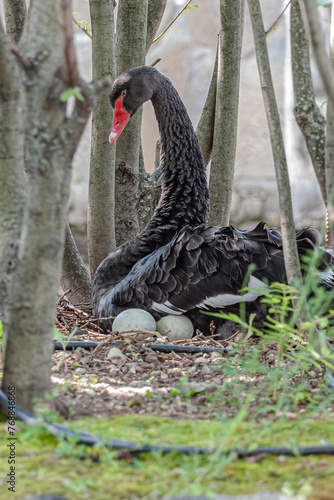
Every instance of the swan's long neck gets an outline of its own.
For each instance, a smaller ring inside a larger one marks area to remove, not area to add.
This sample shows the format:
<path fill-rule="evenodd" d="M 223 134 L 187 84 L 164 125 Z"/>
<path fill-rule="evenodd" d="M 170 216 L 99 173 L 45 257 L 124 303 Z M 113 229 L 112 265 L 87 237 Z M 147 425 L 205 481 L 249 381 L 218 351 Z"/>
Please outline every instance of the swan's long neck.
<path fill-rule="evenodd" d="M 159 74 L 156 89 L 151 100 L 153 104 L 160 131 L 162 148 L 162 167 L 164 178 L 161 198 L 151 220 L 141 233 L 115 250 L 101 263 L 94 277 L 93 294 L 93 303 L 98 297 L 120 281 L 126 276 L 136 262 L 159 247 L 169 242 L 176 232 L 186 225 L 193 227 L 207 222 L 209 199 L 206 176 L 202 157 L 197 139 L 187 112 L 178 94 L 168 79 Z"/>

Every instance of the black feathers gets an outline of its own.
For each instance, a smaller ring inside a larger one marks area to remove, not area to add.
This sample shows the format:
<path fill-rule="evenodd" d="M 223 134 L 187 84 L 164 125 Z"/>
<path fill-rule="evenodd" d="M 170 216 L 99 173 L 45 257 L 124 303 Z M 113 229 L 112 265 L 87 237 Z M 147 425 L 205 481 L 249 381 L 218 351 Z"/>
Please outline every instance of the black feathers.
<path fill-rule="evenodd" d="M 197 139 L 185 108 L 171 82 L 152 67 L 138 67 L 124 73 L 114 82 L 111 99 L 113 104 L 122 90 L 126 87 L 127 93 L 123 103 L 132 113 L 148 99 L 152 100 L 161 136 L 163 156 L 162 168 L 164 177 L 161 199 L 149 224 L 139 235 L 112 252 L 100 265 L 94 277 L 92 302 L 94 316 L 99 317 L 112 316 L 127 308 L 138 307 L 151 312 L 156 318 L 168 314 L 187 314 L 195 324 L 195 328 L 208 328 L 208 319 L 199 314 L 199 309 L 218 310 L 224 307 L 233 307 L 242 301 L 247 302 L 260 317 L 263 312 L 255 300 L 267 286 L 262 282 L 286 282 L 281 233 L 274 229 L 267 229 L 264 222 L 260 222 L 252 231 L 241 231 L 232 227 L 206 227 L 208 211 L 208 191 L 205 171 Z M 313 229 L 305 229 L 296 235 L 299 254 L 303 256 L 318 245 L 319 233 Z M 239 293 L 251 263 L 255 269 L 249 283 L 251 290 L 241 296 Z M 324 252 L 319 269 L 324 271 L 332 262 L 332 255 Z M 324 276 L 322 285 L 328 289 L 333 287 L 333 277 Z M 109 329 L 112 322 L 107 320 L 102 324 Z"/>

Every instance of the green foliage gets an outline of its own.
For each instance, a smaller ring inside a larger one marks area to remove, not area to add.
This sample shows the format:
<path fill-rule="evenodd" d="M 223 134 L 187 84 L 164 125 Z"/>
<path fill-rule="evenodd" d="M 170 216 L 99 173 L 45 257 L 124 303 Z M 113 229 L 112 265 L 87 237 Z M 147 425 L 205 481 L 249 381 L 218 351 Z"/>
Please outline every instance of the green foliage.
<path fill-rule="evenodd" d="M 70 88 L 67 89 L 60 94 L 60 101 L 62 102 L 66 102 L 70 97 L 74 97 L 79 100 L 83 101 L 84 99 L 83 95 L 82 95 L 80 87 L 76 87 Z"/>
<path fill-rule="evenodd" d="M 83 20 L 79 20 L 78 22 L 77 20 L 77 25 L 81 28 L 85 29 L 86 30 L 90 30 L 91 28 L 91 26 L 86 22 L 88 21 Z M 73 12 L 73 15 L 78 18 L 79 18 L 79 14 L 77 12 Z"/>
<path fill-rule="evenodd" d="M 76 327 L 73 329 L 69 336 L 65 339 L 63 339 L 62 335 L 59 330 L 55 327 L 54 330 L 54 336 L 55 340 L 61 343 L 64 351 L 66 350 L 66 347 L 69 341 L 72 339 L 76 332 L 78 328 Z"/>
<path fill-rule="evenodd" d="M 187 5 L 186 8 L 186 10 L 189 10 L 193 7 L 197 8 L 200 7 L 196 4 L 190 4 L 192 5 Z"/>

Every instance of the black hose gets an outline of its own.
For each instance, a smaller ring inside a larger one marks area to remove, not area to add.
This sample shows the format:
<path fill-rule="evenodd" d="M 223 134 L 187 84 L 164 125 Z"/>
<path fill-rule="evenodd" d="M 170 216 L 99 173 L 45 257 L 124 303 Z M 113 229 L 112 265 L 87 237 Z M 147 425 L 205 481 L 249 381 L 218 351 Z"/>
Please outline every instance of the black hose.
<path fill-rule="evenodd" d="M 303 446 L 295 449 L 283 447 L 261 446 L 254 449 L 244 448 L 229 448 L 224 451 L 214 448 L 191 446 L 151 445 L 142 445 L 138 442 L 128 441 L 118 439 L 102 438 L 98 436 L 79 432 L 71 431 L 62 425 L 51 423 L 47 421 L 41 421 L 46 425 L 49 432 L 56 437 L 60 435 L 67 437 L 77 436 L 79 444 L 90 446 L 100 443 L 116 450 L 123 450 L 132 454 L 136 454 L 144 452 L 177 453 L 190 455 L 193 454 L 201 454 L 218 453 L 222 455 L 228 455 L 233 453 L 239 457 L 243 457 L 266 454 L 267 455 L 287 455 L 291 456 L 306 455 L 317 455 L 321 454 L 334 455 L 334 445 L 310 446 Z M 15 411 L 16 417 L 30 425 L 41 423 L 40 420 L 36 420 L 33 416 L 15 405 Z M 4 392 L 0 389 L 0 405 L 7 410 L 9 405 L 8 399 Z"/>
<path fill-rule="evenodd" d="M 199 353 L 222 352 L 233 352 L 235 349 L 227 348 L 206 347 L 194 346 L 156 344 L 152 344 L 132 343 L 128 345 L 134 346 L 140 348 L 147 347 L 153 350 L 162 352 L 191 353 Z M 69 341 L 66 345 L 66 350 L 70 350 L 75 349 L 79 347 L 86 349 L 91 349 L 103 344 L 103 342 L 89 341 Z M 124 343 L 120 342 L 108 342 L 103 345 L 110 347 L 115 347 L 124 346 Z M 63 350 L 63 346 L 61 342 L 56 341 L 54 344 L 54 350 Z"/>

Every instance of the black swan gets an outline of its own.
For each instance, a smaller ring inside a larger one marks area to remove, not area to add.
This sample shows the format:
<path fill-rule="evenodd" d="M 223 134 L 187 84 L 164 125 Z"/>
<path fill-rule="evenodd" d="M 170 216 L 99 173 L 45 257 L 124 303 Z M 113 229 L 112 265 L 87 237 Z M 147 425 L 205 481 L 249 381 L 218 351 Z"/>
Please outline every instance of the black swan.
<path fill-rule="evenodd" d="M 188 114 L 176 90 L 168 79 L 152 67 L 141 66 L 124 72 L 117 78 L 112 87 L 110 99 L 114 110 L 113 125 L 109 140 L 112 144 L 121 133 L 129 119 L 144 102 L 151 100 L 153 105 L 161 136 L 162 152 L 162 167 L 164 179 L 161 198 L 150 222 L 139 235 L 112 251 L 99 266 L 94 276 L 92 302 L 94 316 L 98 318 L 113 316 L 128 308 L 142 308 L 151 313 L 156 319 L 167 314 L 186 314 L 194 323 L 195 328 L 207 329 L 212 318 L 199 313 L 200 308 L 214 311 L 243 302 L 253 303 L 255 310 L 259 307 L 256 299 L 265 285 L 262 278 L 270 282 L 286 282 L 281 235 L 276 229 L 267 229 L 261 221 L 253 231 L 241 231 L 232 227 L 206 227 L 209 205 L 209 198 L 206 175 L 199 145 Z M 300 255 L 315 247 L 321 235 L 314 229 L 305 229 L 296 235 L 298 248 Z M 251 263 L 255 264 L 255 269 L 247 286 L 257 288 L 243 295 L 238 294 Z M 333 262 L 330 253 L 324 253 L 320 269 L 324 269 Z M 101 323 L 106 330 L 111 328 L 112 320 L 105 320 Z M 333 285 L 330 277 L 328 287 Z"/>

